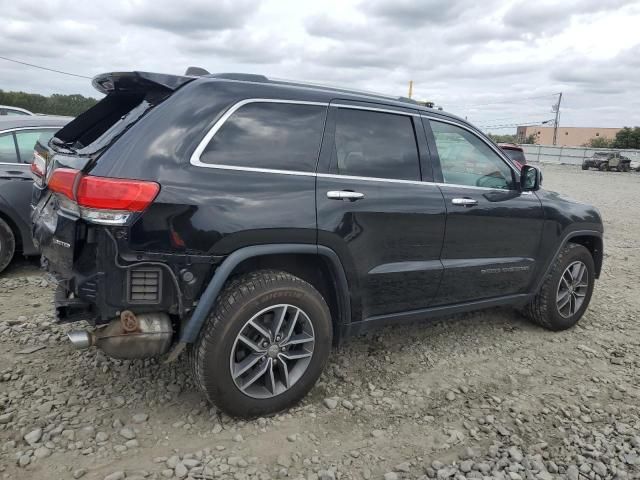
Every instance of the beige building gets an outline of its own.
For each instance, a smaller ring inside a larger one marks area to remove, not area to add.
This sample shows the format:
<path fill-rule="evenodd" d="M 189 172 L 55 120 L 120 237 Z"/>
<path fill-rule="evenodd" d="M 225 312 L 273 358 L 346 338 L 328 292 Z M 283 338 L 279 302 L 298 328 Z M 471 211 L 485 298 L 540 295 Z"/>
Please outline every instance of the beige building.
<path fill-rule="evenodd" d="M 614 139 L 620 128 L 605 128 L 583 127 L 558 127 L 556 146 L 570 146 L 577 147 L 585 145 L 593 138 L 599 138 Z M 553 145 L 553 138 L 554 128 L 546 126 L 519 126 L 517 129 L 517 141 L 521 144 L 529 135 L 534 135 L 536 144 L 543 145 Z"/>

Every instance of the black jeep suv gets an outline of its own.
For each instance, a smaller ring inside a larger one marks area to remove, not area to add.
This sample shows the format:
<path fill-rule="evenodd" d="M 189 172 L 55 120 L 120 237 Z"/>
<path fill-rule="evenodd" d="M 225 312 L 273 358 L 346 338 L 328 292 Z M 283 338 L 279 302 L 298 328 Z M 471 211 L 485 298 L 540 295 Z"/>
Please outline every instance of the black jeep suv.
<path fill-rule="evenodd" d="M 597 209 L 539 189 L 540 172 L 527 164 L 520 170 L 482 133 L 460 118 L 401 99 L 242 74 L 179 76 L 137 72 L 102 74 L 93 83 L 107 97 L 59 131 L 46 145 L 37 144 L 34 163 L 34 236 L 43 253 L 43 264 L 60 279 L 55 301 L 59 322 L 85 320 L 96 328 L 69 333 L 77 347 L 95 345 L 116 358 L 140 358 L 165 354 L 173 361 L 186 347 L 195 382 L 212 402 L 231 415 L 252 416 L 280 411 L 298 401 L 311 389 L 324 368 L 333 343 L 372 327 L 501 305 L 520 307 L 532 319 L 552 331 L 572 327 L 585 312 L 603 261 L 602 224 Z"/>

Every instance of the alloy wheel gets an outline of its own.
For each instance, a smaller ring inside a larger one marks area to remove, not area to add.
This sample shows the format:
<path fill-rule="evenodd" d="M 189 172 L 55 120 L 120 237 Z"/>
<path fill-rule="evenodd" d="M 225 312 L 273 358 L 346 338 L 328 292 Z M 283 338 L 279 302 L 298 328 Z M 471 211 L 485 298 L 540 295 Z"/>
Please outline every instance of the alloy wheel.
<path fill-rule="evenodd" d="M 238 334 L 232 348 L 230 359 L 230 372 L 236 386 L 248 397 L 264 399 L 280 395 L 292 387 L 305 373 L 311 361 L 315 340 L 313 326 L 308 316 L 301 308 L 288 304 L 280 304 L 268 307 L 260 311 L 247 321 Z"/>
<path fill-rule="evenodd" d="M 581 261 L 574 261 L 566 267 L 560 279 L 557 291 L 556 302 L 559 314 L 564 318 L 568 318 L 575 314 L 583 305 L 589 286 L 589 277 L 586 265 Z"/>

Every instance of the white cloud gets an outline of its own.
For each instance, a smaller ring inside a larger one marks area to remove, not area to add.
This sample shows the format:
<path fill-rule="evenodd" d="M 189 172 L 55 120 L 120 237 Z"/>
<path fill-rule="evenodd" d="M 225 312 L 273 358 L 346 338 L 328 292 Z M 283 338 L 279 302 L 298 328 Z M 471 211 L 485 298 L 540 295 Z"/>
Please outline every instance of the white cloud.
<path fill-rule="evenodd" d="M 110 70 L 143 70 L 182 74 L 187 66 L 198 65 L 212 72 L 244 72 L 322 82 L 406 96 L 408 80 L 413 80 L 415 97 L 434 101 L 482 126 L 551 118 L 552 93 L 564 91 L 562 123 L 566 125 L 620 126 L 640 124 L 640 101 L 636 79 L 640 77 L 640 1 L 602 0 L 531 1 L 409 0 L 327 1 L 312 3 L 283 0 L 114 0 L 100 4 L 70 0 L 0 0 L 0 55 L 53 68 L 90 76 Z M 96 95 L 88 80 L 46 72 L 0 60 L 0 88 L 49 94 L 54 92 Z"/>

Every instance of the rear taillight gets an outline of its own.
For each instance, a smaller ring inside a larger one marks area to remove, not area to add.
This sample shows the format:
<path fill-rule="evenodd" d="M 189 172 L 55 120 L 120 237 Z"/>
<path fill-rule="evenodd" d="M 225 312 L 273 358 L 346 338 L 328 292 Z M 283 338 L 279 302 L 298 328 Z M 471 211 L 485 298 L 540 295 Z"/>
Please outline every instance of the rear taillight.
<path fill-rule="evenodd" d="M 53 171 L 48 183 L 48 188 L 52 191 L 60 194 L 73 201 L 73 205 L 78 207 L 80 215 L 87 220 L 97 223 L 112 224 L 122 224 L 126 222 L 132 213 L 144 211 L 153 201 L 159 192 L 160 187 L 156 182 L 126 179 L 110 178 L 86 175 L 77 170 L 65 168 L 59 168 Z"/>
<path fill-rule="evenodd" d="M 34 152 L 33 160 L 30 166 L 30 170 L 32 174 L 33 179 L 36 184 L 41 187 L 44 185 L 44 179 L 46 171 L 46 159 L 36 152 Z"/>
<path fill-rule="evenodd" d="M 80 174 L 78 170 L 63 168 L 56 169 L 51 176 L 48 183 L 48 188 L 52 191 L 65 195 L 68 199 L 74 200 L 74 189 L 75 183 Z"/>
<path fill-rule="evenodd" d="M 76 200 L 79 205 L 90 208 L 114 210 L 124 210 L 134 212 L 144 211 L 157 196 L 160 186 L 154 182 L 108 178 L 91 176 L 83 176 L 78 185 L 76 193 Z"/>

